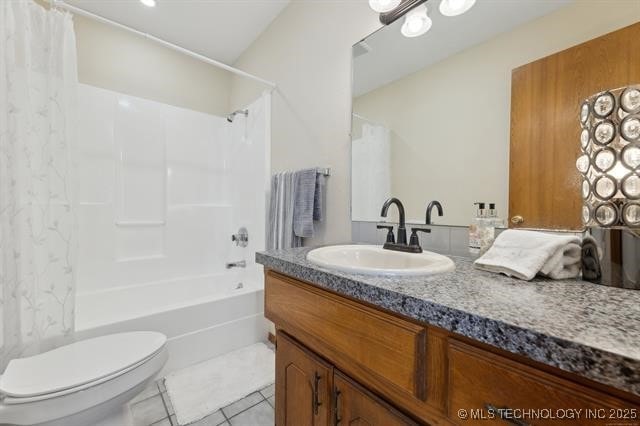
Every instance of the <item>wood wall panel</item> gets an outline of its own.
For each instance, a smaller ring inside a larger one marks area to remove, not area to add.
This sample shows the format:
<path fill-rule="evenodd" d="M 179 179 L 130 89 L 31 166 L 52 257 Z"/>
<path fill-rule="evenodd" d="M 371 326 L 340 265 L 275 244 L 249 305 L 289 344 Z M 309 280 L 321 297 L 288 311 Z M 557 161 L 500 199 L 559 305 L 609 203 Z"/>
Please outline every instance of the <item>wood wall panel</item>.
<path fill-rule="evenodd" d="M 580 214 L 582 203 L 580 193 L 580 176 L 574 166 L 580 150 L 579 137 L 580 129 L 578 118 L 580 105 L 584 99 L 597 92 L 640 82 L 640 22 L 517 68 L 512 73 L 509 217 L 522 216 L 525 222 L 519 224 L 510 223 L 510 227 L 578 230 L 582 228 Z"/>

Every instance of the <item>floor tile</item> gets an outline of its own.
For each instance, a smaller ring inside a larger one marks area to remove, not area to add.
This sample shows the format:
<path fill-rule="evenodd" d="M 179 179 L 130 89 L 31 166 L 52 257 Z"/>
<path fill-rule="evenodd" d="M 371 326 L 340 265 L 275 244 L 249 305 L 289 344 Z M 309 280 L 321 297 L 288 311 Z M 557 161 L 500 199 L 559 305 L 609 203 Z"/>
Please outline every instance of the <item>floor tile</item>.
<path fill-rule="evenodd" d="M 221 410 L 215 412 L 202 419 L 190 424 L 189 426 L 217 426 L 226 423 L 226 419 Z"/>
<path fill-rule="evenodd" d="M 275 395 L 272 396 L 268 398 L 267 399 L 268 403 L 275 409 Z"/>
<path fill-rule="evenodd" d="M 132 405 L 145 399 L 147 399 L 151 397 L 160 393 L 160 392 L 156 383 L 157 382 L 152 382 L 152 383 L 143 390 L 142 390 L 140 394 L 139 394 L 131 400 L 130 404 Z"/>
<path fill-rule="evenodd" d="M 165 418 L 168 417 L 164 404 L 160 395 L 156 395 L 149 398 L 131 405 L 131 410 L 134 422 L 136 426 L 148 426 Z"/>
<path fill-rule="evenodd" d="M 172 404 L 168 394 L 167 392 L 162 392 L 161 395 L 165 405 L 165 407 L 169 415 L 175 414 L 175 411 Z"/>
<path fill-rule="evenodd" d="M 260 390 L 260 393 L 267 399 L 273 395 L 274 395 L 275 391 L 275 384 L 271 384 L 271 385 L 264 388 Z"/>
<path fill-rule="evenodd" d="M 175 414 L 172 414 L 169 418 L 170 422 L 172 426 L 180 426 L 177 420 L 177 418 Z"/>
<path fill-rule="evenodd" d="M 262 401 L 262 402 L 239 414 L 229 420 L 232 426 L 274 426 L 274 409 L 269 405 L 267 401 Z"/>
<path fill-rule="evenodd" d="M 233 403 L 226 407 L 222 408 L 223 413 L 227 418 L 231 418 L 235 415 L 264 400 L 262 396 L 259 392 L 255 392 L 238 401 Z"/>

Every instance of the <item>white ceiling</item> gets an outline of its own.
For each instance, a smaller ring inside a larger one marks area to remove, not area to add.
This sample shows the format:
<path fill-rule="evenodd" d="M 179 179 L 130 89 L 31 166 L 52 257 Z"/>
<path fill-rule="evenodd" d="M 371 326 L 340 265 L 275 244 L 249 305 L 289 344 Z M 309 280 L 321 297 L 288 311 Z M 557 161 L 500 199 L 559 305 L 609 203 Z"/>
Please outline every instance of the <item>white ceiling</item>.
<path fill-rule="evenodd" d="M 438 12 L 439 0 L 431 0 L 426 3 L 433 23 L 432 27 L 425 35 L 409 39 L 400 34 L 401 19 L 367 37 L 364 42 L 373 50 L 354 59 L 354 96 L 361 95 L 442 60 L 447 57 L 513 29 L 528 21 L 535 19 L 567 5 L 574 0 L 477 0 L 476 4 L 465 14 L 455 17 L 445 17 Z"/>
<path fill-rule="evenodd" d="M 150 8 L 141 4 L 139 0 L 65 0 L 68 4 L 85 9 L 93 13 L 152 35 L 227 64 L 233 64 L 239 57 L 287 5 L 290 0 L 156 0 L 156 7 Z"/>

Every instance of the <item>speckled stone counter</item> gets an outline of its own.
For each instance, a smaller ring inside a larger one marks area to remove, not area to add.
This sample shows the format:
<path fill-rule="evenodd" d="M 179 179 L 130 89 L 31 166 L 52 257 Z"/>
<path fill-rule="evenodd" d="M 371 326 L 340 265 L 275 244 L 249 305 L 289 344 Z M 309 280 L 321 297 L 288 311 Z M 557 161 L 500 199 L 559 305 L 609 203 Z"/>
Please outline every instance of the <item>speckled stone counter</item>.
<path fill-rule="evenodd" d="M 336 292 L 445 329 L 529 358 L 635 394 L 640 395 L 640 291 L 611 288 L 576 280 L 556 281 L 537 278 L 530 283 L 477 270 L 469 259 L 453 258 L 457 267 L 454 272 L 428 277 L 386 277 L 344 273 L 320 267 L 306 260 L 306 255 L 311 248 L 294 249 L 256 253 L 256 261 L 273 270 Z"/>

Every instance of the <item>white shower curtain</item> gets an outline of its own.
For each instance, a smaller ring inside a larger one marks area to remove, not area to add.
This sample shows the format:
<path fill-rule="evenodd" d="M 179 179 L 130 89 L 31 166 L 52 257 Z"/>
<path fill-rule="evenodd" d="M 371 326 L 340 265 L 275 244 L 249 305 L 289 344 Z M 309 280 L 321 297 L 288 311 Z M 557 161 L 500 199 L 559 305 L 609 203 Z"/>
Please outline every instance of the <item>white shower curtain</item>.
<path fill-rule="evenodd" d="M 74 111 L 77 75 L 75 36 L 71 16 L 55 10 L 49 11 L 30 0 L 1 0 L 0 6 L 0 373 L 10 359 L 47 350 L 71 338 L 74 328 L 75 270 L 76 235 L 74 220 L 71 155 L 75 132 Z"/>
<path fill-rule="evenodd" d="M 376 221 L 380 220 L 379 212 L 383 204 L 391 195 L 391 153 L 390 130 L 383 126 L 365 123 L 362 127 L 362 138 L 352 141 L 352 220 L 359 221 Z"/>

